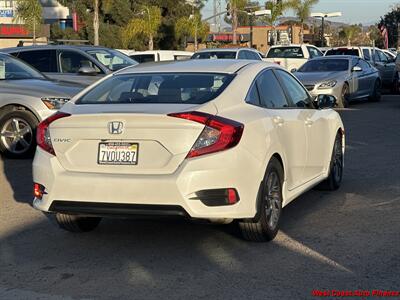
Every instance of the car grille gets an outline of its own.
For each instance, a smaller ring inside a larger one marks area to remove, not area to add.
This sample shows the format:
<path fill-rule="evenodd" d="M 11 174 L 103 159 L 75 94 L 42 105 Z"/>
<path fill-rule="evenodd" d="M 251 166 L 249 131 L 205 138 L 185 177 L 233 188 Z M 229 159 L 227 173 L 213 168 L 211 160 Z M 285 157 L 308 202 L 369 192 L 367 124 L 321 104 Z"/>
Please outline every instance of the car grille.
<path fill-rule="evenodd" d="M 305 85 L 305 86 L 308 91 L 312 91 L 314 89 L 315 85 Z"/>

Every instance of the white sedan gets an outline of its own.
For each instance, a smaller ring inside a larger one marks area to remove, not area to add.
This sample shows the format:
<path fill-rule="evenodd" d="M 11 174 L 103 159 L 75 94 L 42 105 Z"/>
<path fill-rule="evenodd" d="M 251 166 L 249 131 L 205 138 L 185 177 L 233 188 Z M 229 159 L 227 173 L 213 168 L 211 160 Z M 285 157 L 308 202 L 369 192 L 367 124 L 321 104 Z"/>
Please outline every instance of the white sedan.
<path fill-rule="evenodd" d="M 57 113 L 40 123 L 37 132 L 38 147 L 33 164 L 34 192 L 34 207 L 53 216 L 61 228 L 71 231 L 88 231 L 94 229 L 104 216 L 175 215 L 221 222 L 237 221 L 245 239 L 259 241 L 271 240 L 277 234 L 282 208 L 301 194 L 317 185 L 332 190 L 340 187 L 343 171 L 344 143 L 344 127 L 338 114 L 330 108 L 336 103 L 334 97 L 320 95 L 318 99 L 313 99 L 299 81 L 278 65 L 264 62 L 235 60 L 191 60 L 189 61 L 141 65 L 116 72 L 78 94 Z"/>

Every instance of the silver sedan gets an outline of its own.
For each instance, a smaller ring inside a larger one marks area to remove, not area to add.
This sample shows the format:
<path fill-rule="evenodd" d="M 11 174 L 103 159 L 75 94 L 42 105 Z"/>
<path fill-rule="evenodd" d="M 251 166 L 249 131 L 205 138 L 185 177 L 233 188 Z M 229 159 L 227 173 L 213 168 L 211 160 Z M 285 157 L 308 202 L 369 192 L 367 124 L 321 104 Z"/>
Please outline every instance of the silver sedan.
<path fill-rule="evenodd" d="M 312 96 L 316 97 L 321 94 L 334 96 L 338 99 L 337 104 L 340 107 L 347 107 L 351 101 L 359 99 L 367 99 L 371 101 L 379 101 L 381 96 L 381 79 L 378 70 L 367 62 L 359 57 L 347 56 L 327 56 L 313 59 L 307 62 L 298 70 L 291 70 L 294 74 L 303 84 L 311 94 Z"/>
<path fill-rule="evenodd" d="M 30 156 L 34 153 L 35 147 L 35 130 L 38 123 L 55 112 L 74 95 L 85 87 L 78 84 L 50 80 L 42 74 L 25 63 L 7 54 L 0 54 L 0 153 L 13 158 L 18 158 Z"/>

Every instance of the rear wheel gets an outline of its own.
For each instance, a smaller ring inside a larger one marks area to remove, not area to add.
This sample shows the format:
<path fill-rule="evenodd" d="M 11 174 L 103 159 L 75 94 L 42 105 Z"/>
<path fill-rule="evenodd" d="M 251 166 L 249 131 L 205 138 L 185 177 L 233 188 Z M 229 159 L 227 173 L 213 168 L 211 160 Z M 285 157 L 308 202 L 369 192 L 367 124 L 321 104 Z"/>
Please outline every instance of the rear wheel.
<path fill-rule="evenodd" d="M 261 242 L 273 240 L 279 230 L 279 223 L 282 212 L 282 193 L 283 171 L 281 164 L 276 158 L 272 158 L 268 165 L 264 179 L 262 183 L 261 190 L 259 208 L 259 212 L 257 220 L 247 220 L 239 222 L 239 227 L 244 239 L 251 241 Z"/>
<path fill-rule="evenodd" d="M 22 110 L 10 110 L 1 115 L 0 120 L 0 151 L 6 156 L 12 158 L 20 158 L 31 157 L 34 153 L 36 145 L 35 136 L 35 132 L 38 122 L 34 115 L 28 111 Z"/>
<path fill-rule="evenodd" d="M 369 101 L 374 102 L 379 102 L 381 99 L 381 84 L 379 80 L 377 80 L 374 85 L 374 87 L 373 94 L 369 97 Z"/>
<path fill-rule="evenodd" d="M 101 219 L 100 217 L 86 217 L 75 215 L 70 215 L 61 213 L 57 213 L 55 217 L 55 219 L 60 228 L 61 228 L 67 231 L 74 232 L 86 232 L 94 230 L 98 225 L 100 223 Z"/>
<path fill-rule="evenodd" d="M 341 94 L 341 97 L 338 103 L 338 107 L 341 108 L 345 108 L 349 106 L 349 95 L 350 97 L 349 91 L 349 87 L 347 83 L 346 82 L 343 86 Z"/>
<path fill-rule="evenodd" d="M 344 162 L 342 146 L 342 137 L 340 133 L 338 133 L 335 139 L 330 165 L 329 174 L 328 178 L 322 182 L 317 186 L 317 189 L 324 190 L 337 190 L 340 186 L 342 181 L 343 175 L 343 162 Z"/>

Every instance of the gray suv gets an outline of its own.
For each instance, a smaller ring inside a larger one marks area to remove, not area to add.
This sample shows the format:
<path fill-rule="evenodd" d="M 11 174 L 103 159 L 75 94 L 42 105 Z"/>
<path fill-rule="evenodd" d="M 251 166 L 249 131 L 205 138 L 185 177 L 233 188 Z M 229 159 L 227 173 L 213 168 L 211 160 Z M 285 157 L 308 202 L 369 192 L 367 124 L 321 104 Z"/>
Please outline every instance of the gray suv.
<path fill-rule="evenodd" d="M 19 47 L 2 49 L 1 52 L 10 54 L 26 62 L 50 78 L 58 80 L 73 82 L 77 82 L 81 84 L 89 85 L 106 75 L 125 67 L 138 64 L 137 62 L 129 57 L 116 50 L 103 47 L 88 46 L 52 45 L 47 45 L 43 46 L 37 46 Z"/>

